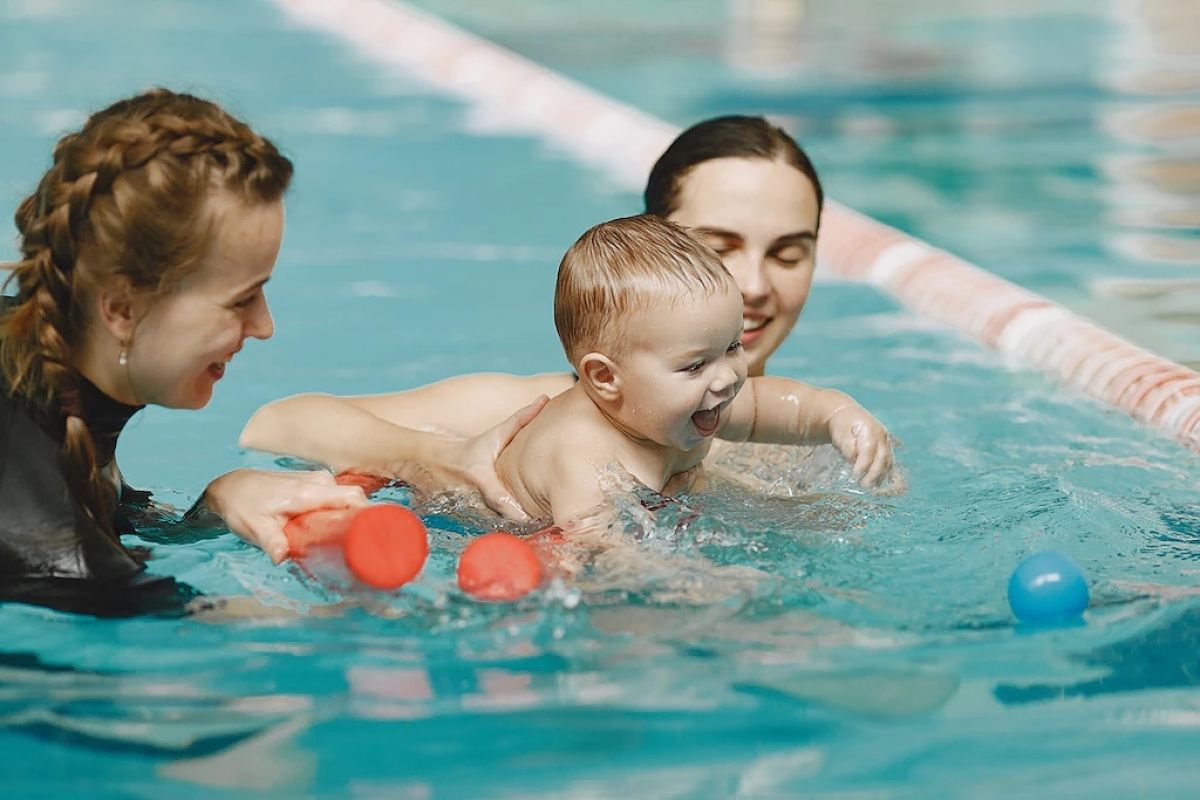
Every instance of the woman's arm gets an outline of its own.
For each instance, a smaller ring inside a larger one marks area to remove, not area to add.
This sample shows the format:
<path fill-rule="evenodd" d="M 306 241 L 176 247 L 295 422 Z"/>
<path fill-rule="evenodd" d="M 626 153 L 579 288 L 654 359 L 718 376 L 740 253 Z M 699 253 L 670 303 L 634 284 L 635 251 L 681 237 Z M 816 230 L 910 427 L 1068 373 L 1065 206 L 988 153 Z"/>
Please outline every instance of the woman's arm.
<path fill-rule="evenodd" d="M 797 445 L 833 443 L 851 465 L 856 479 L 864 486 L 876 487 L 889 473 L 894 463 L 889 434 L 879 422 L 848 395 L 834 390 L 820 388 L 789 379 L 764 376 L 749 379 L 746 386 L 731 405 L 728 417 L 719 434 L 721 439 Z"/>
<path fill-rule="evenodd" d="M 534 402 L 540 395 L 555 396 L 574 384 L 570 375 L 562 373 L 523 377 L 499 374 L 479 374 L 456 377 L 407 391 L 347 398 L 321 394 L 303 394 L 277 400 L 261 407 L 246 424 L 239 441 L 243 447 L 293 455 L 337 468 L 375 469 L 389 475 L 403 475 L 395 462 L 418 463 L 437 457 L 437 438 L 412 429 L 436 429 L 466 436 L 476 436 L 502 423 L 515 411 Z"/>
<path fill-rule="evenodd" d="M 249 422 L 240 440 L 243 446 L 289 453 L 328 465 L 338 471 L 348 469 L 399 478 L 421 491 L 465 487 L 479 492 L 487 506 L 508 518 L 523 519 L 527 516 L 496 477 L 493 461 L 515 434 L 539 412 L 547 397 L 529 393 L 543 387 L 558 391 L 571 383 L 570 376 L 556 375 L 519 378 L 513 376 L 479 375 L 454 379 L 410 392 L 363 398 L 339 398 L 326 395 L 301 395 L 264 406 Z M 414 430 L 392 421 L 398 419 L 413 425 L 452 423 L 461 413 L 468 424 L 458 426 L 476 434 L 467 439 Z M 473 402 L 480 406 L 480 413 L 470 413 Z M 389 416 L 388 420 L 371 412 L 375 409 Z"/>
<path fill-rule="evenodd" d="M 546 396 L 560 393 L 574 384 L 570 374 L 548 374 L 526 377 L 497 374 L 477 374 L 453 378 L 405 392 L 357 397 L 306 394 L 275 401 L 259 409 L 244 428 L 239 442 L 245 447 L 291 454 L 341 470 L 352 469 L 399 478 L 422 490 L 466 487 L 480 492 L 486 505 L 507 517 L 523 520 L 526 515 L 500 483 L 494 471 L 494 458 L 520 429 L 540 410 Z M 456 438 L 414 429 L 435 428 L 472 438 Z"/>

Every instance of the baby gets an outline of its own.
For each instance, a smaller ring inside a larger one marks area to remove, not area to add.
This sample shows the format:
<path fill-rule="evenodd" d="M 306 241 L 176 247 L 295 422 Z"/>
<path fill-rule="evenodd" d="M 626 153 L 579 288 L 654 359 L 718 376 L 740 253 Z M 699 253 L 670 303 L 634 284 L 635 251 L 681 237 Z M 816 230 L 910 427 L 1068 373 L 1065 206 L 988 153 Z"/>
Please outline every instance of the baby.
<path fill-rule="evenodd" d="M 559 267 L 554 306 L 556 328 L 579 381 L 554 399 L 504 449 L 496 461 L 498 476 L 530 515 L 565 523 L 604 503 L 601 473 L 614 464 L 654 491 L 684 489 L 717 437 L 728 440 L 789 444 L 833 443 L 854 468 L 857 479 L 873 487 L 891 470 L 892 454 L 887 432 L 878 421 L 845 394 L 781 378 L 748 376 L 740 339 L 743 325 L 742 300 L 735 281 L 712 251 L 687 231 L 658 217 L 645 215 L 606 222 L 587 231 L 566 253 Z"/>

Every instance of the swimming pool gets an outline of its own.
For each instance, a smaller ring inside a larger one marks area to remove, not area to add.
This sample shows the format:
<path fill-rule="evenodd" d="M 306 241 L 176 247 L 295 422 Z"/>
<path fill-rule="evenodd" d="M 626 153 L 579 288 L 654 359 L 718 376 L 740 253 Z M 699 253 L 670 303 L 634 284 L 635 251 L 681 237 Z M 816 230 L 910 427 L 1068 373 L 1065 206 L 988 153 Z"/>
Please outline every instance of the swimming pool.
<path fill-rule="evenodd" d="M 1200 521 L 1193 494 L 1200 468 L 1194 455 L 1094 402 L 1065 393 L 860 285 L 821 283 L 775 370 L 852 391 L 900 435 L 910 494 L 895 500 L 835 491 L 814 499 L 723 494 L 691 501 L 705 513 L 683 536 L 664 525 L 647 542 L 644 574 L 596 573 L 581 591 L 556 590 L 514 607 L 470 604 L 449 590 L 451 559 L 476 521 L 436 515 L 435 559 L 421 581 L 399 597 L 330 613 L 325 593 L 228 538 L 203 538 L 175 529 L 152 534 L 157 568 L 214 594 L 251 595 L 281 610 L 277 619 L 91 621 L 20 606 L 0 607 L 5 644 L 1 748 L 8 797 L 74 789 L 95 797 L 244 795 L 689 797 L 1182 796 L 1195 784 L 1199 608 L 1194 599 L 1140 599 L 1126 584 L 1193 585 Z M 526 137 L 472 134 L 463 107 L 371 64 L 329 38 L 289 26 L 271 5 L 193 2 L 129 6 L 138 26 L 114 26 L 112 3 L 13 3 L 3 9 L 0 191 L 10 207 L 40 172 L 51 138 L 85 108 L 152 82 L 213 94 L 283 143 L 299 163 L 283 254 L 270 294 L 280 332 L 239 355 L 210 409 L 187 416 L 151 409 L 128 431 L 119 457 L 129 479 L 183 505 L 218 470 L 272 459 L 235 450 L 236 431 L 261 401 L 306 388 L 353 393 L 409 386 L 470 369 L 549 370 L 563 367 L 549 312 L 550 277 L 561 251 L 590 223 L 637 209 L 636 197 Z M 917 186 L 961 204 L 973 194 L 961 172 L 930 172 L 911 156 L 920 132 L 871 143 L 799 118 L 834 196 L 955 249 L 1040 290 L 1084 288 L 1103 251 L 1093 228 L 1065 242 L 939 222 L 939 205 L 902 218 Z M 576 47 L 562 32 L 587 28 L 604 40 L 594 21 L 562 10 L 522 40 L 558 52 L 524 52 L 677 122 L 732 108 L 780 110 L 725 67 L 709 64 L 720 4 L 688 4 L 696 56 L 658 53 L 659 73 Z M 1039 632 L 1012 626 L 1003 587 L 1020 556 L 1046 547 L 1071 552 L 1091 577 L 1095 605 L 1084 626 Z M 1029 222 L 1059 214 L 1053 195 L 1003 179 L 997 207 Z M 545 3 L 505 3 L 486 25 L 460 7 L 430 3 L 484 32 L 518 30 L 515 10 L 545 11 Z M 943 164 L 983 144 L 951 130 L 938 133 Z M 660 51 L 663 31 L 677 30 L 678 3 L 641 22 Z M 1099 24 L 1056 27 L 1063 47 L 1105 32 Z M 972 117 L 967 88 L 939 100 L 946 116 Z M 929 46 L 954 49 L 972 23 L 959 21 Z M 881 105 L 910 120 L 928 119 L 908 97 Z M 1012 139 L 1010 158 L 1039 151 L 1035 136 Z M 1014 250 L 982 259 L 998 240 Z M 1006 23 L 1014 38 L 1027 31 L 1020 19 Z"/>

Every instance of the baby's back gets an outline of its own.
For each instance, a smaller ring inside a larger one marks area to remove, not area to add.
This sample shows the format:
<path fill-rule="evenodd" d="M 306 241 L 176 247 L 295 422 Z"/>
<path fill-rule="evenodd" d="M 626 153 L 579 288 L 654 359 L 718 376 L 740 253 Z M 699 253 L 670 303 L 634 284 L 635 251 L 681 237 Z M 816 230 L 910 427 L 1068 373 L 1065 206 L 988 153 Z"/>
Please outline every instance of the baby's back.
<path fill-rule="evenodd" d="M 551 494 L 557 482 L 575 479 L 563 473 L 567 465 L 579 467 L 565 471 L 576 477 L 582 471 L 594 471 L 594 464 L 611 462 L 617 455 L 613 440 L 613 430 L 578 385 L 552 399 L 538 415 L 517 434 L 496 460 L 496 468 L 499 478 L 531 517 L 548 518 L 552 517 Z"/>

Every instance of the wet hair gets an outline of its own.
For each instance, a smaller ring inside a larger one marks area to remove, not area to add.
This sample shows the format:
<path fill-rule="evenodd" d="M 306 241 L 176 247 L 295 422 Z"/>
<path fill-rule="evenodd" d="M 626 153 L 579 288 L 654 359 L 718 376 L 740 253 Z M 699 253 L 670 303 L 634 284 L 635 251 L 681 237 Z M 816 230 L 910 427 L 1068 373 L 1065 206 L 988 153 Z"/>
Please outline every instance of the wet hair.
<path fill-rule="evenodd" d="M 819 216 L 824 200 L 823 188 L 816 171 L 808 156 L 791 136 L 762 117 L 726 116 L 710 119 L 697 123 L 680 134 L 658 159 L 650 173 L 644 193 L 645 212 L 665 218 L 677 211 L 682 180 L 695 166 L 710 160 L 724 158 L 779 160 L 796 168 L 810 180 L 815 191 Z"/>
<path fill-rule="evenodd" d="M 617 352 L 626 344 L 628 331 L 625 323 L 629 314 L 665 300 L 672 302 L 699 294 L 711 297 L 725 288 L 736 292 L 736 284 L 716 254 L 695 236 L 682 227 L 654 215 L 641 215 L 604 222 L 586 231 L 565 254 L 559 266 L 554 303 L 554 322 L 568 359 L 573 365 L 588 352 Z"/>
<path fill-rule="evenodd" d="M 81 400 L 81 377 L 76 364 L 92 314 L 87 302 L 96 289 L 123 284 L 134 292 L 161 293 L 198 266 L 211 247 L 218 223 L 212 199 L 222 191 L 248 204 L 267 204 L 280 200 L 292 177 L 293 165 L 272 143 L 210 101 L 159 88 L 119 101 L 89 117 L 80 130 L 62 137 L 53 151 L 53 162 L 34 192 L 20 203 L 14 218 L 20 237 L 20 261 L 5 265 L 18 292 L 14 304 L 0 320 L 0 369 L 12 394 L 26 399 L 53 419 L 62 419 L 64 466 L 72 491 L 99 528 L 115 538 L 112 515 L 116 499 L 114 487 L 102 474 Z"/>

